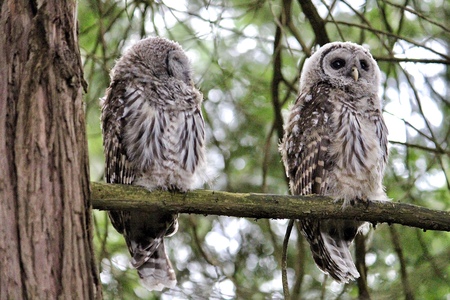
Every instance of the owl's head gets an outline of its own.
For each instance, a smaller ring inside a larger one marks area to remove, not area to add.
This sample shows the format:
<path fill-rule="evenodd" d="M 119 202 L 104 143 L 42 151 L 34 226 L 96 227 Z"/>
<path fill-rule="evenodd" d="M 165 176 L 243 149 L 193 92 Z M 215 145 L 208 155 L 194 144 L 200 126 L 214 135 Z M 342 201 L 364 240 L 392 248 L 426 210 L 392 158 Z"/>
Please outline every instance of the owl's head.
<path fill-rule="evenodd" d="M 357 44 L 349 42 L 333 42 L 323 46 L 310 57 L 306 62 L 304 66 L 300 82 L 300 91 L 308 90 L 315 84 L 322 82 L 328 83 L 335 88 L 343 89 L 357 96 L 361 96 L 377 94 L 380 81 L 380 71 L 376 62 L 368 50 Z"/>
<path fill-rule="evenodd" d="M 138 77 L 138 75 L 147 77 L 166 82 L 170 79 L 176 79 L 181 81 L 188 85 L 193 85 L 192 78 L 192 73 L 189 60 L 181 46 L 177 43 L 161 37 L 150 37 L 139 41 L 126 51 L 119 61 L 116 64 L 112 71 L 112 77 L 116 76 L 123 79 L 129 76 L 133 76 Z"/>

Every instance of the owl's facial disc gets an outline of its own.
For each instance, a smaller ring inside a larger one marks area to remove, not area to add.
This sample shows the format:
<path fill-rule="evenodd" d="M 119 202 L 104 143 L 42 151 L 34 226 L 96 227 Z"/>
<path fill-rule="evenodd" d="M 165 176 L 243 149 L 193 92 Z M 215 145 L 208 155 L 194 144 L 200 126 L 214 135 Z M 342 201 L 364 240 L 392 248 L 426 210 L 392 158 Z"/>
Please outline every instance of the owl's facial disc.
<path fill-rule="evenodd" d="M 369 65 L 365 59 L 361 59 L 357 56 L 352 56 L 347 58 L 341 57 L 333 58 L 329 64 L 331 68 L 341 75 L 347 76 L 352 78 L 356 81 L 358 80 L 362 71 L 369 71 Z"/>
<path fill-rule="evenodd" d="M 363 85 L 372 84 L 374 80 L 373 76 L 374 66 L 372 65 L 371 58 L 366 55 L 363 51 L 357 50 L 351 50 L 343 48 L 339 48 L 324 54 L 322 61 L 322 69 L 327 80 L 333 85 L 339 87 L 345 86 L 348 87 L 356 83 L 359 85 Z"/>

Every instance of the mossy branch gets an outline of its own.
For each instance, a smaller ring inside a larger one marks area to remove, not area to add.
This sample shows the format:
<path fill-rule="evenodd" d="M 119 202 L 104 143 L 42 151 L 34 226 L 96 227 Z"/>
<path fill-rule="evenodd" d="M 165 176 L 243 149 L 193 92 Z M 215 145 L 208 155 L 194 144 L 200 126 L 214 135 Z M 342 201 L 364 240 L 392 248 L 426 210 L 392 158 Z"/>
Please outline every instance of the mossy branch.
<path fill-rule="evenodd" d="M 91 182 L 91 200 L 93 208 L 103 210 L 130 210 L 153 211 L 157 210 L 178 213 L 190 213 L 208 215 L 218 215 L 253 218 L 288 219 L 314 218 L 321 219 L 354 219 L 370 222 L 374 224 L 381 223 L 395 223 L 428 230 L 450 231 L 450 212 L 446 211 L 433 210 L 411 204 L 391 202 L 371 201 L 369 205 L 358 204 L 342 209 L 342 202 L 336 202 L 327 197 L 314 195 L 304 196 L 295 196 L 249 193 L 235 193 L 207 190 L 197 190 L 186 193 L 176 193 L 160 191 L 150 192 L 143 188 L 135 186 Z"/>

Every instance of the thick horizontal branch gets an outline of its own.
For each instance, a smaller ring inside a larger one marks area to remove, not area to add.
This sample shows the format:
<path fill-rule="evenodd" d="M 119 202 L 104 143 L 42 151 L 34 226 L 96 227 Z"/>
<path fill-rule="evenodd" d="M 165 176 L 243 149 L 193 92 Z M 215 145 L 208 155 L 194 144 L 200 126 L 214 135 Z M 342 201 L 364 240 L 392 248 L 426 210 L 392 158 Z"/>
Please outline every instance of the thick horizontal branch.
<path fill-rule="evenodd" d="M 135 186 L 99 183 L 91 182 L 91 200 L 93 208 L 103 210 L 117 210 L 164 211 L 176 213 L 190 213 L 208 215 L 218 215 L 253 218 L 290 219 L 315 218 L 320 219 L 354 219 L 370 222 L 374 224 L 381 223 L 396 223 L 428 230 L 450 231 L 450 212 L 433 210 L 409 204 L 391 202 L 371 201 L 369 205 L 358 204 L 342 209 L 342 202 L 337 203 L 330 198 L 316 195 L 300 196 L 292 196 L 250 193 L 234 193 L 206 190 L 197 190 L 186 193 L 178 193 L 158 191 L 150 192 L 143 188 Z"/>

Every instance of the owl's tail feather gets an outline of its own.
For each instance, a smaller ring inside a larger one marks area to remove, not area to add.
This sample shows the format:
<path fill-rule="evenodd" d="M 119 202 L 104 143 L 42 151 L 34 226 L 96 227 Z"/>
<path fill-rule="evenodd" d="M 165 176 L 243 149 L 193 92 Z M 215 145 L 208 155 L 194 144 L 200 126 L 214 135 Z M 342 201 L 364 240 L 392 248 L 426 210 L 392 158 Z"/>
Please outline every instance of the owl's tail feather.
<path fill-rule="evenodd" d="M 321 236 L 323 240 L 324 250 L 322 254 L 323 257 L 326 257 L 325 262 L 324 268 L 321 268 L 324 272 L 329 274 L 332 278 L 339 282 L 343 283 L 347 283 L 351 280 L 355 280 L 355 279 L 360 277 L 352 258 L 349 248 L 350 243 L 342 239 L 336 239 L 327 234 L 322 232 Z M 315 256 L 314 258 L 317 264 L 317 259 Z"/>
<path fill-rule="evenodd" d="M 144 249 L 135 248 L 132 261 L 132 265 L 136 268 L 143 284 L 148 290 L 155 290 L 160 291 L 166 287 L 169 288 L 174 288 L 177 282 L 175 273 L 173 269 L 170 261 L 165 251 L 164 242 L 162 237 L 155 240 L 148 248 Z"/>
<path fill-rule="evenodd" d="M 324 273 L 328 274 L 339 283 L 347 283 L 350 281 L 360 277 L 352 258 L 349 248 L 351 241 L 336 237 L 320 230 L 320 225 L 319 221 L 310 221 L 306 222 L 302 222 L 302 226 L 303 232 L 310 245 L 314 260 L 316 264 Z"/>

